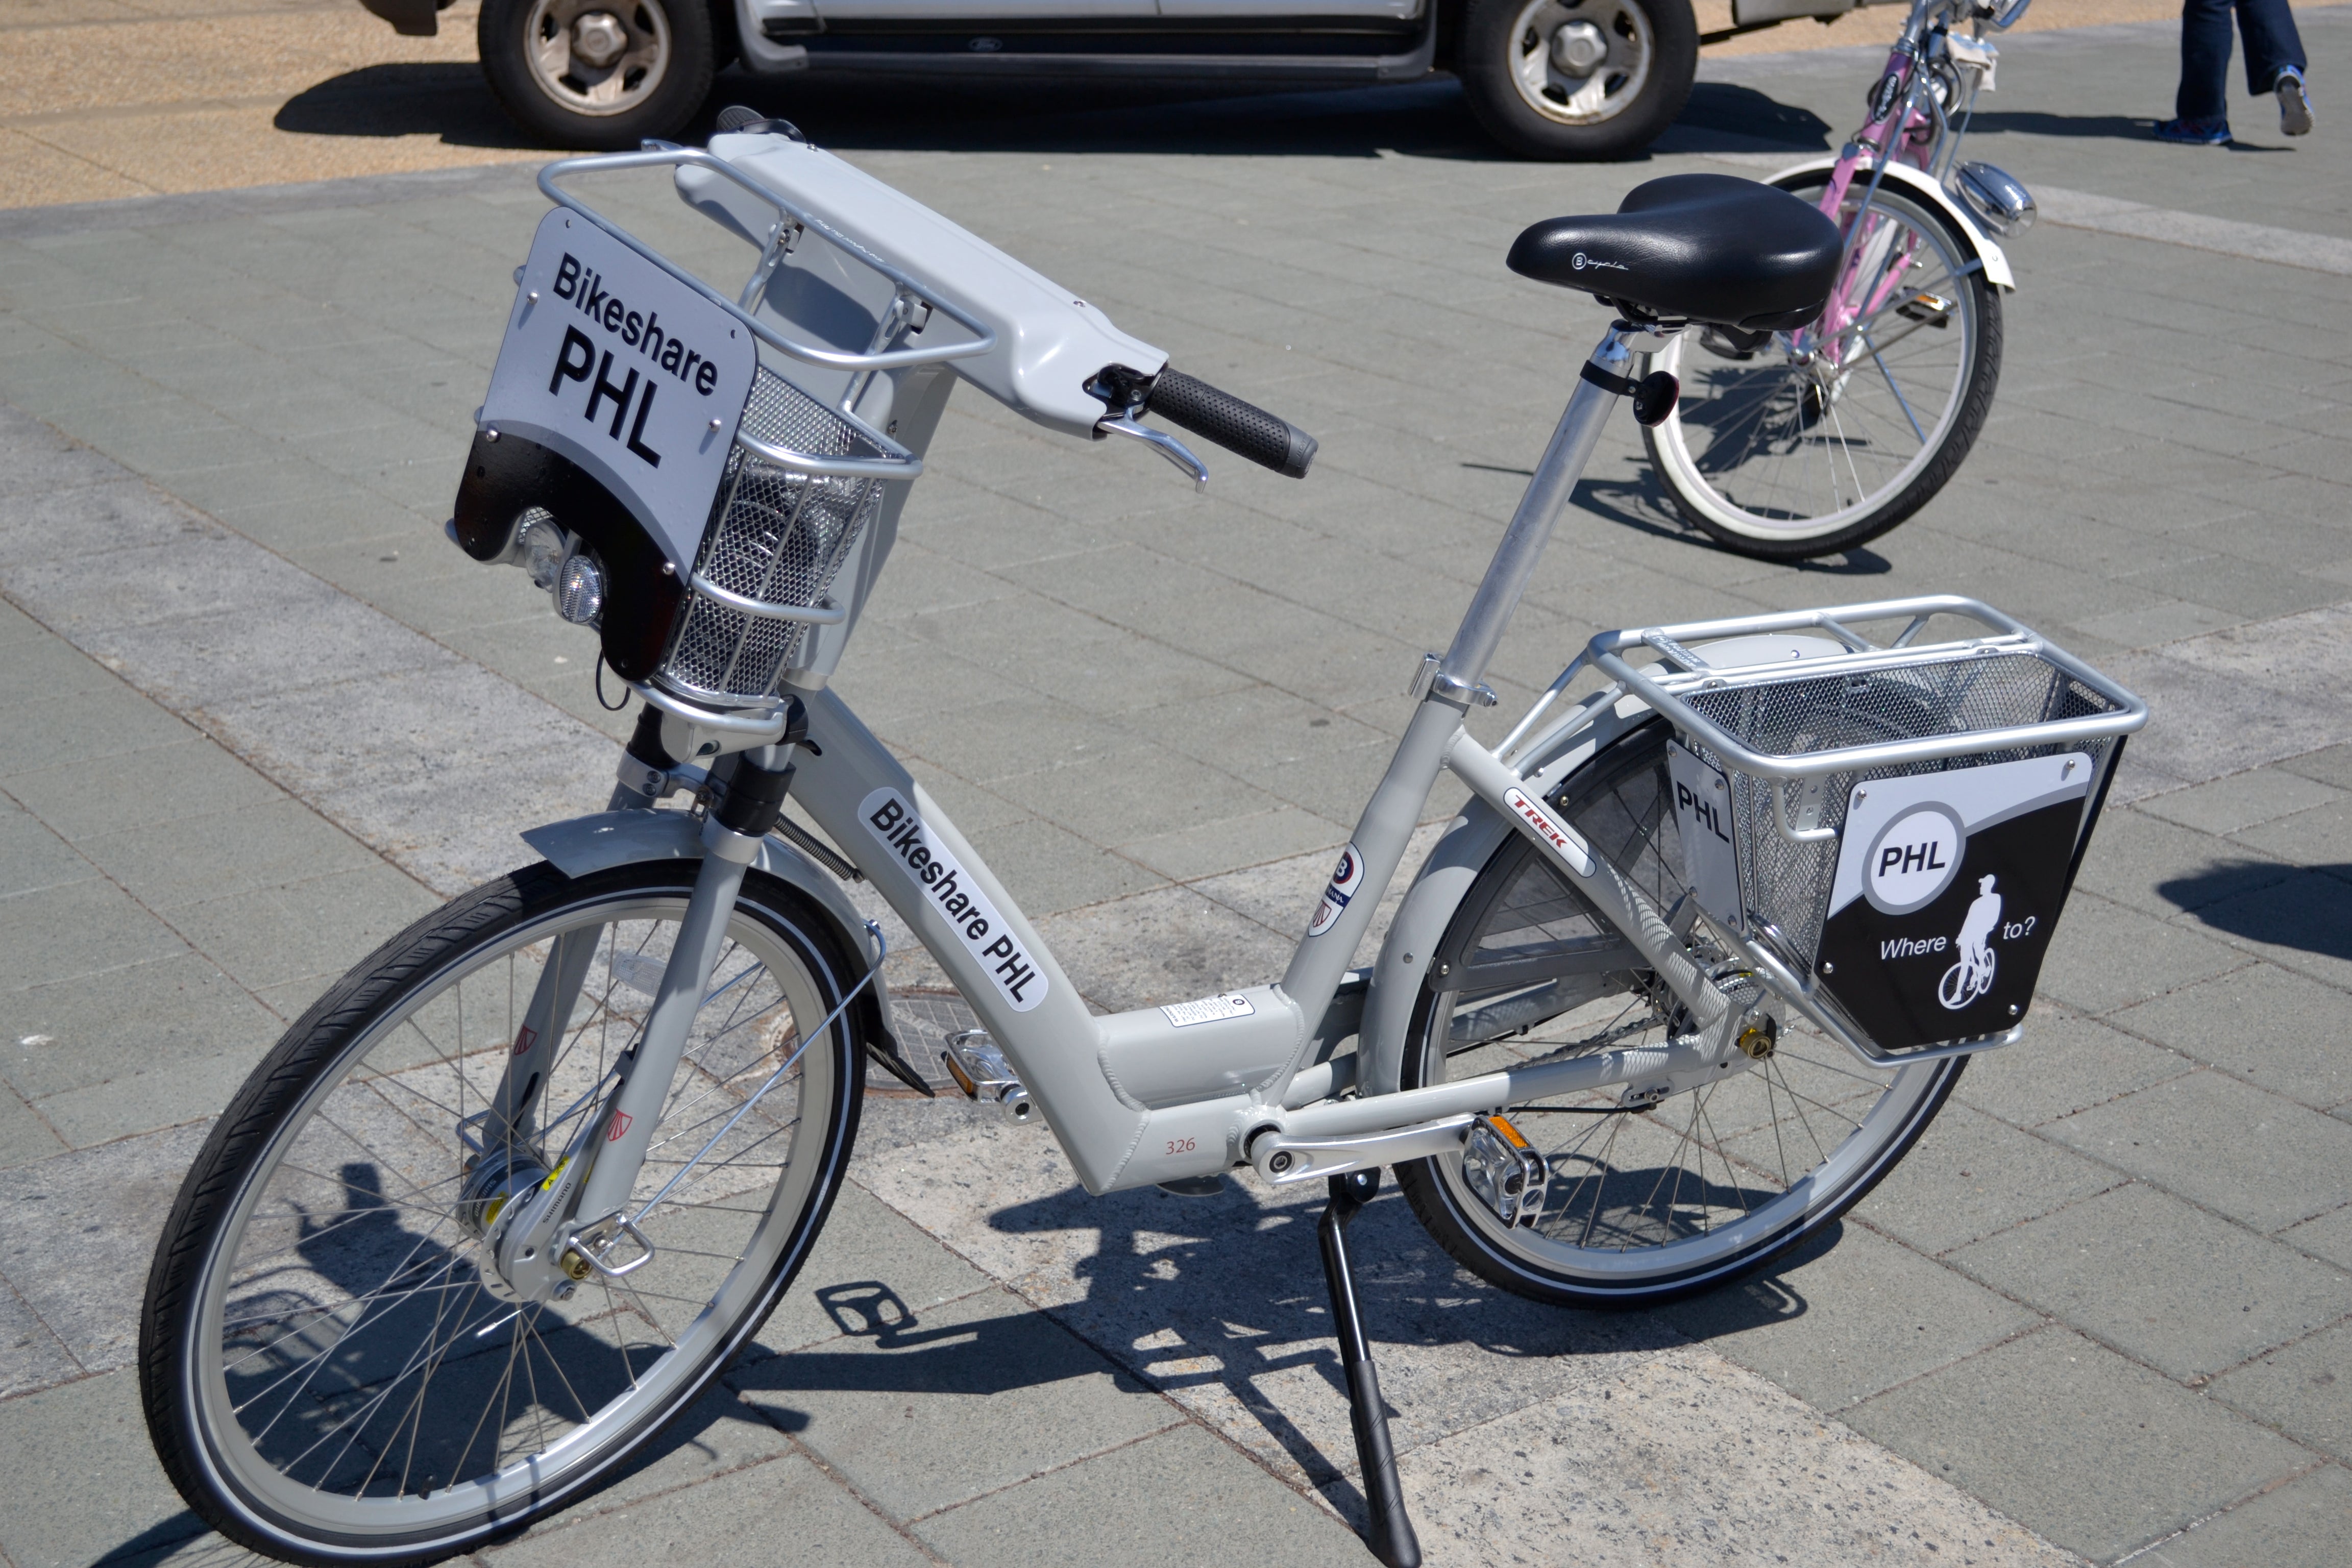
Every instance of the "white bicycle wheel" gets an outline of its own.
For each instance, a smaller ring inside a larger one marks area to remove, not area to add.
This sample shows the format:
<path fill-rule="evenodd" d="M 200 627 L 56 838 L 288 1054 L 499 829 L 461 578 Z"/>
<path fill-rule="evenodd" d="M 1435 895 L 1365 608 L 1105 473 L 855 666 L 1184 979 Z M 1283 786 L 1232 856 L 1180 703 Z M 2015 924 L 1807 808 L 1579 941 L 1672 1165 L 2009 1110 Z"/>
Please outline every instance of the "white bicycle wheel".
<path fill-rule="evenodd" d="M 1855 216 L 1867 180 L 1858 177 L 1840 219 L 1849 237 L 1839 296 L 1859 303 L 1854 320 L 1826 339 L 1817 326 L 1754 340 L 1712 328 L 1682 332 L 1649 363 L 1677 376 L 1682 395 L 1670 417 L 1643 435 L 1654 469 L 1680 514 L 1732 550 L 1769 559 L 1802 559 L 1857 545 L 1896 526 L 1938 492 L 1965 458 L 1988 415 L 1998 378 L 2001 342 L 2000 300 L 1947 219 L 1903 191 L 1883 184 L 1858 225 Z M 1816 171 L 1782 187 L 1818 201 L 1827 177 Z"/>
<path fill-rule="evenodd" d="M 770 1312 L 820 1229 L 846 1164 L 862 1081 L 850 1016 L 814 1037 L 858 971 L 828 923 L 786 886 L 755 874 L 748 882 L 631 1200 L 645 1205 L 779 1068 L 784 1076 L 639 1224 L 655 1255 L 621 1279 L 593 1273 L 564 1299 L 519 1305 L 497 1279 L 479 1234 L 512 1184 L 481 1190 L 492 1160 L 523 1154 L 543 1170 L 609 1091 L 611 1067 L 641 1028 L 694 880 L 694 862 L 659 862 L 571 880 L 542 866 L 488 884 L 396 937 L 298 1022 L 216 1125 L 168 1221 L 150 1283 L 141 1353 L 142 1392 L 159 1458 L 193 1509 L 230 1539 L 282 1560 L 317 1563 L 431 1562 L 563 1508 L 604 1480 L 702 1392 Z M 537 1130 L 523 1142 L 478 1152 L 460 1132 L 497 1095 L 523 1012 L 557 938 L 593 946 L 585 981 L 538 1097 Z"/>
<path fill-rule="evenodd" d="M 1400 1182 L 1423 1225 L 1464 1266 L 1500 1287 L 1537 1300 L 1585 1307 L 1643 1307 L 1710 1289 L 1769 1263 L 1843 1215 L 1898 1162 L 1929 1124 L 1962 1073 L 1963 1058 L 1873 1072 L 1826 1038 L 1791 1030 L 1735 1074 L 1630 1107 L 1612 1089 L 1509 1106 L 1505 1114 L 1549 1163 L 1552 1179 L 1532 1223 L 1507 1223 L 1471 1184 L 1458 1153 L 1400 1166 Z M 1675 1004 L 1645 970 L 1595 972 L 1586 954 L 1611 948 L 1638 963 L 1589 903 L 1525 839 L 1513 836 L 1471 882 L 1436 952 L 1450 989 L 1423 992 L 1406 1044 L 1402 1086 L 1409 1089 L 1538 1061 L 1653 1044 L 1679 1030 Z M 1631 732 L 1574 773 L 1552 798 L 1567 818 L 1663 910 L 1682 894 L 1662 723 Z"/>

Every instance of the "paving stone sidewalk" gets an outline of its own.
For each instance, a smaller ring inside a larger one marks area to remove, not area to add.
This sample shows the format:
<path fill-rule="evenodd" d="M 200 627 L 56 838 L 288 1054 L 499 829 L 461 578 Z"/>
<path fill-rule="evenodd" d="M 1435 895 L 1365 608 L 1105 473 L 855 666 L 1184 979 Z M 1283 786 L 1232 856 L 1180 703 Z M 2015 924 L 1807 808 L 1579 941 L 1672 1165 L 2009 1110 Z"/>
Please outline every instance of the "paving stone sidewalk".
<path fill-rule="evenodd" d="M 1996 416 L 1953 489 L 1897 533 L 1823 570 L 1774 570 L 1703 549 L 1665 514 L 1624 429 L 1613 432 L 1498 663 L 1507 698 L 1525 698 L 1598 626 L 1952 586 L 2016 612 L 2151 696 L 2158 725 L 2136 746 L 2045 975 L 2034 1045 L 1979 1062 L 1924 1144 L 1826 1247 L 1748 1286 L 1656 1315 L 1595 1321 L 1535 1311 L 1454 1275 L 1391 1201 L 1368 1218 L 1384 1261 L 1370 1311 L 1433 1561 L 2052 1561 L 2334 1563 L 2352 1529 L 2352 1397 L 2337 1379 L 2352 1311 L 2352 1052 L 2332 1012 L 2352 984 L 2347 414 L 2343 290 L 2332 274 L 2089 227 L 2044 226 L 2021 242 Z M 213 1556 L 146 1458 L 124 1365 L 152 1227 L 212 1107 L 325 980 L 435 899 L 513 861 L 510 828 L 595 804 L 609 752 L 580 640 L 510 574 L 475 570 L 436 531 L 538 197 L 522 176 L 500 172 L 0 218 L 0 397 L 89 449 L 14 417 L 0 458 L 0 1550 L 14 1563 Z M 1198 372 L 1283 410 L 1325 440 L 1307 485 L 1220 467 L 1218 494 L 1196 500 L 1144 457 L 1052 443 L 960 399 L 842 685 L 1026 900 L 1082 989 L 1106 1008 L 1178 999 L 1278 963 L 1403 716 L 1402 673 L 1447 633 L 1599 317 L 1508 278 L 1499 256 L 1528 218 L 1613 199 L 1633 172 L 1491 163 L 1444 97 L 1221 104 L 1174 117 L 1154 149 L 1105 120 L 1045 117 L 963 151 L 847 119 L 818 134 L 1071 285 Z M 619 1490 L 498 1556 L 633 1550 L 853 1561 L 1198 1560 L 1214 1549 L 1362 1561 L 1337 1518 L 1355 1504 L 1302 1215 L 1246 1188 L 1214 1205 L 1076 1196 L 1051 1147 L 905 1101 L 877 1100 L 849 1199 L 794 1300 L 712 1414 Z M 2168 89 L 2161 30 L 2010 44 L 1994 156 L 2024 178 L 2192 216 L 2334 238 L 2346 159 L 2321 137 L 2284 152 L 2293 177 L 2100 132 Z M 1825 54 L 1721 72 L 1652 170 L 1707 167 L 1845 121 L 1867 72 Z M 815 1292 L 881 1279 L 966 1355 L 840 1333 Z M 2317 58 L 2352 37 L 2327 12 L 2305 23 Z"/>

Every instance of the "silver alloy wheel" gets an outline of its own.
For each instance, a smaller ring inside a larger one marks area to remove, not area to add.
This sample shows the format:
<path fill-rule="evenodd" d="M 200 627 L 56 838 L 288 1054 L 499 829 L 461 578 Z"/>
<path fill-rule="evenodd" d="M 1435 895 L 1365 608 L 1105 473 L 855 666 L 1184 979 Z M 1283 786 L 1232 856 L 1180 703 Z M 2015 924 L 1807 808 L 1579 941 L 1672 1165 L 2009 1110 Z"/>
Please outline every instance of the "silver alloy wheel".
<path fill-rule="evenodd" d="M 596 117 L 621 114 L 642 104 L 661 86 L 674 54 L 672 31 L 662 0 L 536 0 L 526 25 L 525 49 L 533 82 L 567 112 Z"/>
<path fill-rule="evenodd" d="M 1656 51 L 1648 16 L 1631 0 L 1529 0 L 1507 33 L 1508 70 L 1521 99 L 1536 112 L 1560 124 L 1591 125 L 1612 119 L 1635 101 L 1648 82 Z"/>
<path fill-rule="evenodd" d="M 761 1299 L 825 1171 L 824 1116 L 835 1093 L 835 1056 L 802 1047 L 801 1027 L 825 1016 L 823 987 L 780 933 L 739 910 L 631 1201 L 649 1199 L 772 1072 L 791 1070 L 645 1220 L 655 1259 L 625 1279 L 590 1279 L 572 1300 L 518 1306 L 489 1287 L 485 1258 L 464 1214 L 464 1117 L 488 1102 L 551 940 L 569 931 L 601 931 L 580 1002 L 543 1090 L 542 1145 L 560 1147 L 642 1025 L 686 900 L 683 890 L 610 896 L 551 913 L 457 960 L 369 1028 L 289 1113 L 244 1184 L 199 1289 L 195 1339 L 183 1372 L 216 1485 L 257 1503 L 288 1543 L 309 1550 L 320 1538 L 413 1544 L 476 1526 L 561 1490 L 678 1398 Z"/>

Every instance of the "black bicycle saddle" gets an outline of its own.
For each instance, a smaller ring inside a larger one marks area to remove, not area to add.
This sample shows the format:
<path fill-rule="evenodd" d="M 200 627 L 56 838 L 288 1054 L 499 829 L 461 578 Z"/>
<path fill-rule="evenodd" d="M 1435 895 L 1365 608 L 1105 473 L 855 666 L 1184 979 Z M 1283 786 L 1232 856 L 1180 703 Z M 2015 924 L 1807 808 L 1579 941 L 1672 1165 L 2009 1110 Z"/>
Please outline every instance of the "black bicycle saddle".
<path fill-rule="evenodd" d="M 1683 174 L 1646 182 L 1626 195 L 1616 215 L 1567 216 L 1534 225 L 1517 237 L 1507 264 L 1522 276 L 1590 292 L 1636 319 L 1682 321 L 1760 331 L 1793 330 L 1818 317 L 1834 281 L 1843 247 L 1839 229 L 1822 212 L 1793 195 L 1749 180 L 1717 174 Z"/>

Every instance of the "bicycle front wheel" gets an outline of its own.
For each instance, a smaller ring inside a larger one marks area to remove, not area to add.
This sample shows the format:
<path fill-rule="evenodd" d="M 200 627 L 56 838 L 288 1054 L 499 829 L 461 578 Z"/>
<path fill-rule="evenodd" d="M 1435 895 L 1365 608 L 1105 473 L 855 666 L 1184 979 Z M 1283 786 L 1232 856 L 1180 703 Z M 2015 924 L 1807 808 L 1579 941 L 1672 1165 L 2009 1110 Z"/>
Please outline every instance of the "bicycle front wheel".
<path fill-rule="evenodd" d="M 1708 327 L 1677 334 L 1651 362 L 1679 378 L 1682 396 L 1669 418 L 1643 435 L 1654 468 L 1682 516 L 1732 550 L 1765 559 L 1800 560 L 1858 545 L 1900 524 L 1940 490 L 1965 458 L 1987 417 L 1998 378 L 2002 331 L 2000 298 L 1948 219 L 1888 182 L 1856 219 L 1867 179 L 1858 176 L 1838 220 L 1848 245 L 1832 309 L 1843 319 L 1756 340 Z M 1814 172 L 1784 187 L 1808 201 L 1819 201 L 1828 176 Z"/>
<path fill-rule="evenodd" d="M 1511 1105 L 1504 1113 L 1549 1164 L 1548 1194 L 1528 1223 L 1506 1224 L 1470 1182 L 1459 1153 L 1400 1166 L 1400 1184 L 1425 1228 L 1458 1262 L 1497 1286 L 1537 1300 L 1581 1307 L 1641 1308 L 1710 1289 L 1765 1265 L 1835 1220 L 1891 1170 L 1928 1126 L 1960 1076 L 1965 1058 L 1873 1071 L 1822 1037 L 1787 1031 L 1729 1076 L 1670 1087 L 1662 1099 L 1625 1099 L 1613 1089 Z M 1612 929 L 1539 852 L 1516 834 L 1495 852 L 1465 893 L 1437 951 L 1451 989 L 1423 992 L 1407 1041 L 1402 1087 L 1411 1089 L 1578 1055 L 1660 1044 L 1689 1024 L 1649 972 L 1595 973 L 1586 955 L 1612 947 Z M 1683 890 L 1662 721 L 1634 730 L 1569 777 L 1553 804 L 1662 910 L 1674 909 Z M 1708 964 L 1722 959 L 1695 935 L 1695 955 Z"/>
<path fill-rule="evenodd" d="M 701 1393 L 770 1313 L 820 1230 L 845 1170 L 860 1106 L 854 1007 L 819 1032 L 865 968 L 831 921 L 780 880 L 750 875 L 630 1203 L 654 1256 L 619 1279 L 593 1273 L 563 1300 L 520 1304 L 498 1279 L 481 1234 L 604 1105 L 614 1064 L 643 1026 L 694 882 L 695 862 L 662 862 L 570 879 L 541 865 L 458 899 L 388 943 L 296 1023 L 215 1126 L 168 1220 L 150 1280 L 141 1345 L 142 1392 L 158 1455 L 189 1506 L 231 1540 L 276 1557 L 307 1563 L 428 1563 L 530 1523 L 597 1487 Z M 581 979 L 523 1137 L 484 1144 L 478 1115 L 495 1100 L 536 987 L 560 951 Z M 690 1171 L 687 1165 L 740 1110 L 747 1112 Z"/>

